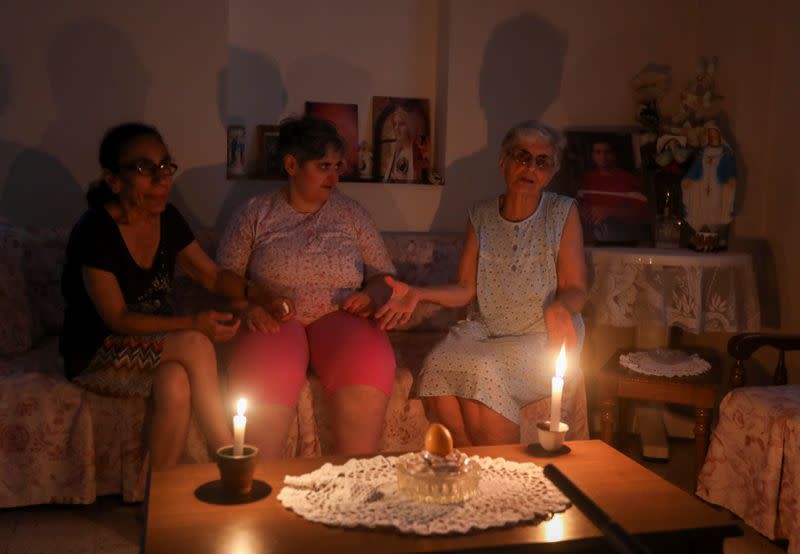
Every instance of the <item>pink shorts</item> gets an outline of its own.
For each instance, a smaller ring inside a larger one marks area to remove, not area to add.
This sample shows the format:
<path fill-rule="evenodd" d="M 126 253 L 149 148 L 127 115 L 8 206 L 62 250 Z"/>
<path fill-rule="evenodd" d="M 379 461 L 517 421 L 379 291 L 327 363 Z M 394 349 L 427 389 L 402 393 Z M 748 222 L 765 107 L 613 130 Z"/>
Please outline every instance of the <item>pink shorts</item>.
<path fill-rule="evenodd" d="M 393 386 L 396 363 L 393 350 L 384 331 L 379 331 L 371 321 L 337 310 L 305 326 L 295 320 L 283 323 L 278 334 L 251 332 L 240 338 L 234 348 L 229 369 L 229 387 L 233 398 L 244 397 L 255 403 L 275 403 L 296 406 L 310 363 L 327 394 L 334 394 L 339 388 L 351 385 L 366 385 L 376 387 L 389 397 Z"/>

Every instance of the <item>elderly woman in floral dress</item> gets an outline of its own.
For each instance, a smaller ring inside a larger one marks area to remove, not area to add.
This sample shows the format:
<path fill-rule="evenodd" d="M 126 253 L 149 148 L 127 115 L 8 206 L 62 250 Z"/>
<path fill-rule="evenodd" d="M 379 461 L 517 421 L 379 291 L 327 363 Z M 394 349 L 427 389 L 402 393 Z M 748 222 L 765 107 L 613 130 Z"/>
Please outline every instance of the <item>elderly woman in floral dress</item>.
<path fill-rule="evenodd" d="M 267 458 L 281 454 L 309 364 L 318 377 L 329 398 L 336 451 L 347 454 L 370 453 L 377 449 L 389 395 L 394 381 L 395 357 L 386 335 L 368 318 L 389 292 L 382 279 L 396 272 L 375 224 L 359 204 L 335 190 L 343 164 L 344 142 L 330 122 L 312 117 L 288 119 L 281 124 L 277 150 L 289 180 L 285 186 L 252 199 L 237 213 L 224 234 L 217 254 L 220 265 L 243 275 L 268 291 L 269 298 L 248 298 L 254 302 L 237 304 L 248 332 L 237 340 L 231 359 L 229 378 L 232 395 L 250 398 L 248 442 L 255 444 Z"/>
<path fill-rule="evenodd" d="M 577 361 L 585 332 L 580 314 L 587 297 L 586 272 L 580 218 L 573 199 L 544 190 L 558 169 L 563 140 L 557 132 L 532 120 L 515 125 L 503 140 L 498 166 L 506 184 L 505 194 L 477 203 L 470 211 L 457 283 L 432 287 L 414 287 L 387 277 L 393 296 L 376 314 L 385 329 L 407 322 L 420 300 L 453 307 L 471 304 L 468 320 L 456 324 L 426 359 L 417 386 L 417 394 L 425 400 L 429 419 L 443 423 L 451 430 L 456 446 L 519 442 L 520 408 L 549 395 L 556 348 L 566 342 L 570 359 Z"/>

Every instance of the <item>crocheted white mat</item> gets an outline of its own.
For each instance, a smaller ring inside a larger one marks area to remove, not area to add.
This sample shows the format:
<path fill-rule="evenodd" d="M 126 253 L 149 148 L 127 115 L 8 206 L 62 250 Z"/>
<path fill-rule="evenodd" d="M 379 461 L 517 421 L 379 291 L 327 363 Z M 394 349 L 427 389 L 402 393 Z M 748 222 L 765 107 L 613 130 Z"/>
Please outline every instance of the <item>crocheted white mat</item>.
<path fill-rule="evenodd" d="M 532 463 L 519 463 L 499 458 L 472 456 L 471 460 L 481 468 L 479 489 L 475 496 L 461 503 L 444 505 L 417 502 L 398 492 L 395 465 L 400 458 L 377 456 L 369 459 L 351 459 L 343 465 L 326 464 L 314 471 L 304 475 L 285 477 L 285 486 L 277 497 L 284 506 L 309 520 L 335 526 L 393 527 L 402 532 L 429 535 L 452 533 L 463 533 L 527 521 L 565 510 L 570 502 L 543 474 L 542 468 Z"/>
<path fill-rule="evenodd" d="M 710 363 L 695 354 L 690 354 L 679 350 L 663 349 L 639 351 L 621 355 L 619 360 L 621 365 L 635 372 L 650 375 L 665 377 L 676 377 L 700 375 L 710 369 Z"/>

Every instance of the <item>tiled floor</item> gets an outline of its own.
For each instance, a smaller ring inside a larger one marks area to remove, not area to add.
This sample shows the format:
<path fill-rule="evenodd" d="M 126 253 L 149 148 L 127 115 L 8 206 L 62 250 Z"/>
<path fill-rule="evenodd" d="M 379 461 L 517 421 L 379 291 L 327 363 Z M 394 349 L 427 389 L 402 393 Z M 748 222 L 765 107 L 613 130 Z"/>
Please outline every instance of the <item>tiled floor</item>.
<path fill-rule="evenodd" d="M 142 526 L 139 518 L 140 506 L 124 505 L 115 497 L 103 497 L 91 506 L 43 506 L 0 510 L 0 554 L 138 554 L 140 535 Z M 693 441 L 672 439 L 671 444 L 671 457 L 668 463 L 654 463 L 641 460 L 637 441 L 633 438 L 625 443 L 623 447 L 626 453 L 656 473 L 687 491 L 692 491 Z M 785 551 L 757 533 L 743 525 L 744 537 L 726 540 L 724 552 L 731 554 L 779 554 Z"/>

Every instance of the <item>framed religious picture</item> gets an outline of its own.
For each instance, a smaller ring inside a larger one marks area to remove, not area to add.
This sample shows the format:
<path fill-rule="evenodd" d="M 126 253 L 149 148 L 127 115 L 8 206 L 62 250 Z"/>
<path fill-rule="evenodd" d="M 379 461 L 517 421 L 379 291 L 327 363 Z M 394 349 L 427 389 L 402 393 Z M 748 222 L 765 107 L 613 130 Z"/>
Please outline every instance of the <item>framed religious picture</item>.
<path fill-rule="evenodd" d="M 373 165 L 378 181 L 394 183 L 430 183 L 431 171 L 430 111 L 428 99 L 384 97 L 373 97 L 372 109 L 373 119 L 373 140 L 374 148 Z"/>
<path fill-rule="evenodd" d="M 651 242 L 654 213 L 651 203 L 652 194 L 642 174 L 637 135 L 632 129 L 606 130 L 593 130 L 569 130 L 565 133 L 567 141 L 561 173 L 556 190 L 576 198 L 586 242 L 609 244 L 636 244 Z"/>
<path fill-rule="evenodd" d="M 282 175 L 281 161 L 278 155 L 277 148 L 277 144 L 279 133 L 279 126 L 275 125 L 258 125 L 257 130 L 259 141 L 260 169 L 259 176 L 266 179 L 279 179 Z"/>
<path fill-rule="evenodd" d="M 242 178 L 246 177 L 245 147 L 246 133 L 244 126 L 229 126 L 227 129 L 227 153 L 226 158 L 227 178 L 231 179 Z"/>
<path fill-rule="evenodd" d="M 307 101 L 306 106 L 306 114 L 331 121 L 336 127 L 338 132 L 344 140 L 345 144 L 344 158 L 345 164 L 342 175 L 343 180 L 357 178 L 359 173 L 358 138 L 358 104 L 352 104 L 317 102 Z"/>

